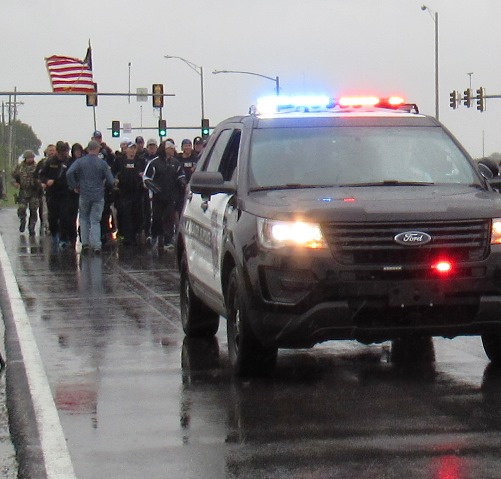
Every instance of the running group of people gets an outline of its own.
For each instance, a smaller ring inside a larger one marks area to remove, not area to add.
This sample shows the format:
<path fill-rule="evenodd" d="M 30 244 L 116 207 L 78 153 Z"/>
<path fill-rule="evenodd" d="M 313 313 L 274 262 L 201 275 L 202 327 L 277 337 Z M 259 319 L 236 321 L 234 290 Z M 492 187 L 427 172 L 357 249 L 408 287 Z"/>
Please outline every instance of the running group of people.
<path fill-rule="evenodd" d="M 133 246 L 145 243 L 159 250 L 173 248 L 174 235 L 183 206 L 186 186 L 204 147 L 203 138 L 183 139 L 179 153 L 172 138 L 159 143 L 154 139 L 149 139 L 146 143 L 140 135 L 134 141 L 123 140 L 118 151 L 114 152 L 103 141 L 101 132 L 96 130 L 86 148 L 77 142 L 71 146 L 63 140 L 47 147 L 44 158 L 36 163 L 34 151 L 26 150 L 23 154 L 23 159 L 12 174 L 14 184 L 18 190 L 18 201 L 19 232 L 24 233 L 27 226 L 30 237 L 35 235 L 37 222 L 40 217 L 40 235 L 51 234 L 53 249 L 75 248 L 79 234 L 82 245 L 82 252 L 91 251 L 99 254 L 101 247 L 117 239 L 125 246 Z"/>

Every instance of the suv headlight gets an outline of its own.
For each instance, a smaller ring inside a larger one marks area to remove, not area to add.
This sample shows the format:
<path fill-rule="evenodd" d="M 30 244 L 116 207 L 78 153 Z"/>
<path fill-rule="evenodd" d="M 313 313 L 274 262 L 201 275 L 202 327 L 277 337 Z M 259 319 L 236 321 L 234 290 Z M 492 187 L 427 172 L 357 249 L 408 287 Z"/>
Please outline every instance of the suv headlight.
<path fill-rule="evenodd" d="M 262 218 L 257 219 L 259 243 L 264 247 L 271 249 L 278 249 L 286 246 L 301 247 L 312 249 L 320 249 L 327 248 L 327 244 L 324 238 L 319 224 L 296 221 L 279 221 Z"/>
<path fill-rule="evenodd" d="M 492 220 L 491 235 L 491 244 L 501 244 L 501 218 L 493 218 Z"/>

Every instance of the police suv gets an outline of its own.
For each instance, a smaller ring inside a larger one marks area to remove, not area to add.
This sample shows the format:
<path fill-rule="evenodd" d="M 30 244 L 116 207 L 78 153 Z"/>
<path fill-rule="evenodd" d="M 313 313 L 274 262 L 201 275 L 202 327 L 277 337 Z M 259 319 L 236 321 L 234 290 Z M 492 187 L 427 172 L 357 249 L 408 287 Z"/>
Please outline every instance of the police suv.
<path fill-rule="evenodd" d="M 217 332 L 221 315 L 227 319 L 228 348 L 232 367 L 236 375 L 266 374 L 275 366 L 278 348 L 304 348 L 331 339 L 354 339 L 364 343 L 437 336 L 481 335 L 486 353 L 492 361 L 501 361 L 501 198 L 461 145 L 441 123 L 398 98 L 295 98 L 273 97 L 261 102 L 251 114 L 227 119 L 215 128 L 191 181 L 177 240 L 177 258 L 180 271 L 181 314 L 183 330 L 188 337 L 212 336 Z"/>

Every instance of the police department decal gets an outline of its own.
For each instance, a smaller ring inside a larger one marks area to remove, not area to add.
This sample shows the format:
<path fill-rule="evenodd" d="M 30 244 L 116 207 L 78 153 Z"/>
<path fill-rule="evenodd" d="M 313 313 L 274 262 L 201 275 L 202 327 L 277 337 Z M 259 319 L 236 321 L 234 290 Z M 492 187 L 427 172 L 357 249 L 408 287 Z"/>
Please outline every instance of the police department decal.
<path fill-rule="evenodd" d="M 397 234 L 394 238 L 394 241 L 399 244 L 407 246 L 418 246 L 423 245 L 428 243 L 433 239 L 430 235 L 424 232 L 416 231 L 408 231 Z"/>

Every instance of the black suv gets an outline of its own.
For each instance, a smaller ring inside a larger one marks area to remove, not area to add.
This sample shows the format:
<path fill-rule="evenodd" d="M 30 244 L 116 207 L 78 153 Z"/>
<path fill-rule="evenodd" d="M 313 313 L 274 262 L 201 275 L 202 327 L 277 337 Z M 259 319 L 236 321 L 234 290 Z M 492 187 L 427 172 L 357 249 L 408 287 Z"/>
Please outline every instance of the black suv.
<path fill-rule="evenodd" d="M 180 272 L 181 314 L 184 331 L 190 337 L 216 334 L 221 314 L 226 318 L 230 361 L 237 375 L 262 374 L 274 368 L 278 348 L 304 348 L 331 339 L 354 339 L 365 343 L 433 336 L 481 335 L 487 356 L 493 361 L 501 361 L 501 196 L 493 189 L 474 161 L 446 128 L 435 119 L 418 113 L 416 105 L 392 107 L 381 101 L 368 107 L 330 101 L 325 107 L 297 107 L 290 102 L 284 111 L 268 114 L 253 114 L 226 119 L 215 128 L 191 181 L 177 242 L 177 256 Z"/>

